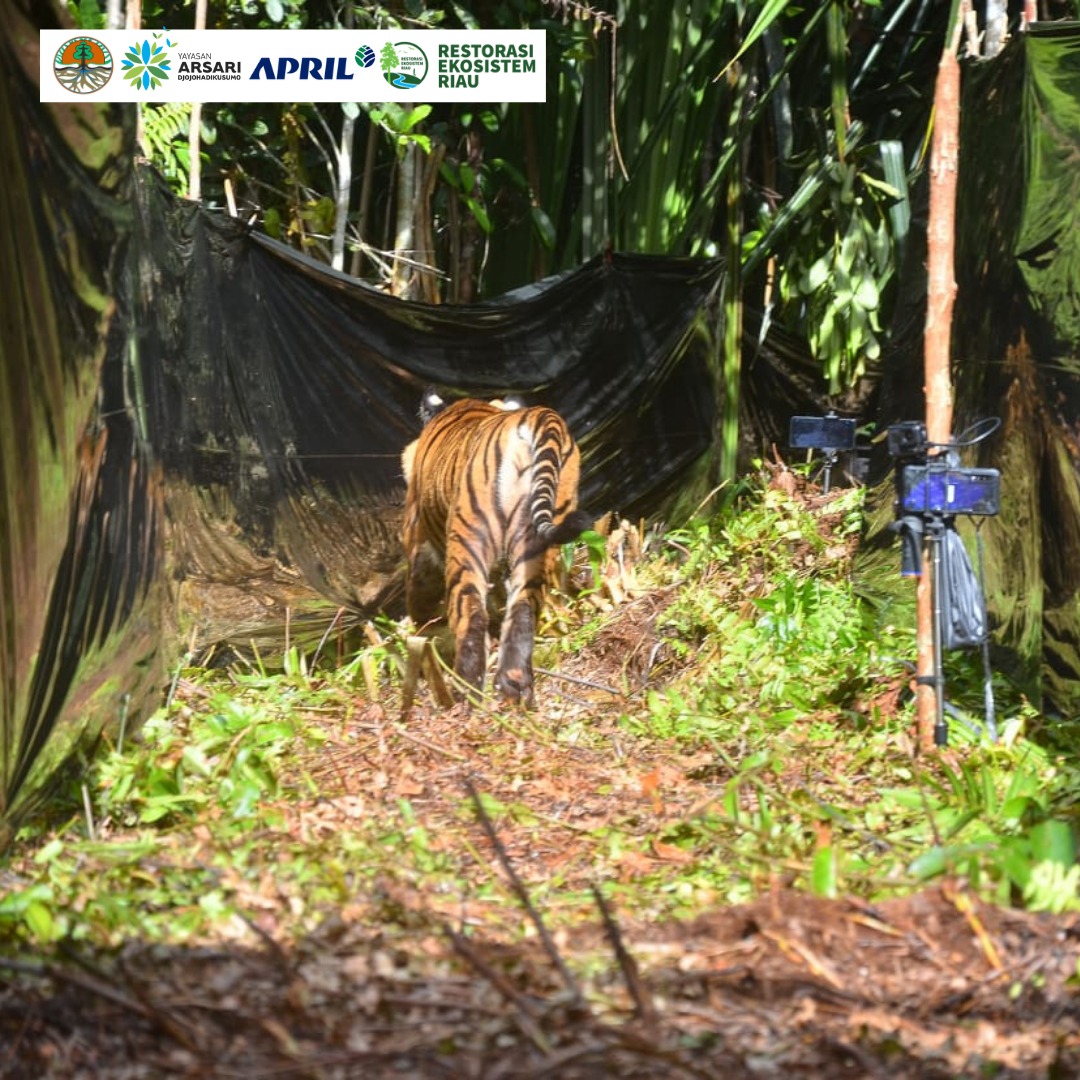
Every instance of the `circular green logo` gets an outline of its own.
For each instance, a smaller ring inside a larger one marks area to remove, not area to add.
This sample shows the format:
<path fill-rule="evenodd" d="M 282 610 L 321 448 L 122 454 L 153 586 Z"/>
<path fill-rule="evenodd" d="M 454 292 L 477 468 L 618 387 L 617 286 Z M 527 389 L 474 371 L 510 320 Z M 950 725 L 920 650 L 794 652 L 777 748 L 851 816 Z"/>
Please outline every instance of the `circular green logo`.
<path fill-rule="evenodd" d="M 427 74 L 428 64 L 424 51 L 414 43 L 404 41 L 384 44 L 380 56 L 380 65 L 386 80 L 390 85 L 402 89 L 412 89 L 419 85 Z"/>
<path fill-rule="evenodd" d="M 63 44 L 54 56 L 54 73 L 59 83 L 67 90 L 76 94 L 89 94 L 102 89 L 108 82 L 113 72 L 114 64 L 110 51 L 103 43 L 94 38 L 82 36 L 71 39 Z"/>

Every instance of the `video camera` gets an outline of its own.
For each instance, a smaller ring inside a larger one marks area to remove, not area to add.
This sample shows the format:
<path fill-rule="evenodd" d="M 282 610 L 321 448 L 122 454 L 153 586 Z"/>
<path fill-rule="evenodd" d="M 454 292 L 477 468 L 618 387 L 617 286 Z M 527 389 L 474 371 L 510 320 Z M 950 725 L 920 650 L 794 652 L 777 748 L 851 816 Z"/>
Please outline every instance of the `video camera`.
<path fill-rule="evenodd" d="M 998 469 L 964 468 L 959 465 L 959 449 L 983 439 L 999 424 L 995 418 L 994 427 L 972 436 L 971 432 L 982 425 L 977 425 L 958 440 L 944 447 L 929 443 L 925 424 L 916 420 L 890 425 L 887 431 L 887 448 L 896 465 L 897 514 L 995 516 L 1000 511 L 1000 473 Z"/>

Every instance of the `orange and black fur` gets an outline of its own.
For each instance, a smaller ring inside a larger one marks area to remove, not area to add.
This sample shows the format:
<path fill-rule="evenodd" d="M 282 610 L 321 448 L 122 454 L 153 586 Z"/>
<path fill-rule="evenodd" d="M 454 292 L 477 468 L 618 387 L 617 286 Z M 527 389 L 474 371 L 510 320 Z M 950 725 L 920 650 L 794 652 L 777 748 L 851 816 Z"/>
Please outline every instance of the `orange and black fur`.
<path fill-rule="evenodd" d="M 533 705 L 532 653 L 536 624 L 555 565 L 558 545 L 572 541 L 593 524 L 587 514 L 576 509 L 580 468 L 580 452 L 563 419 L 552 409 L 539 406 L 511 409 L 480 400 L 463 399 L 436 413 L 402 455 L 407 488 L 403 536 L 407 562 L 406 598 L 410 617 L 420 627 L 439 617 L 445 597 L 445 614 L 455 642 L 455 672 L 468 687 L 482 688 L 486 664 L 488 621 L 487 603 L 493 569 L 505 565 L 507 584 L 495 687 L 505 698 Z"/>

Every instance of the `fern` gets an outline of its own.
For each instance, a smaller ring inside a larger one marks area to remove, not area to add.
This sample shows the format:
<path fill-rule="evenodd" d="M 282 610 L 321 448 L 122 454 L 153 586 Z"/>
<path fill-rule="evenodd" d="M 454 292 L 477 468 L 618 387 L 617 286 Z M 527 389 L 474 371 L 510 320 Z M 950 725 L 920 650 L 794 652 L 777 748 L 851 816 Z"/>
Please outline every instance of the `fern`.
<path fill-rule="evenodd" d="M 182 196 L 186 196 L 188 191 L 189 146 L 188 140 L 192 103 L 142 104 L 143 145 L 148 158 L 166 179 L 173 191 Z"/>

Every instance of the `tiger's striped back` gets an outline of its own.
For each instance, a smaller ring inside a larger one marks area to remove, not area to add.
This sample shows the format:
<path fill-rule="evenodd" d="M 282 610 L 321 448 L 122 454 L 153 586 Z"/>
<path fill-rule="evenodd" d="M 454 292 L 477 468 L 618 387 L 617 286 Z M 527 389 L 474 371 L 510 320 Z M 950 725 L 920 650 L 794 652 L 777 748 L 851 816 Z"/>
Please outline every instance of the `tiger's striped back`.
<path fill-rule="evenodd" d="M 573 540 L 592 524 L 587 514 L 576 509 L 580 466 L 580 451 L 559 414 L 545 406 L 507 410 L 488 402 L 465 398 L 438 412 L 402 456 L 407 485 L 404 538 L 408 566 L 407 599 L 410 615 L 419 626 L 438 616 L 444 597 L 446 615 L 456 642 L 455 669 L 467 684 L 480 688 L 486 663 L 487 601 L 492 568 L 504 563 L 508 574 L 506 612 L 503 624 L 496 686 L 506 697 L 532 702 L 532 642 L 537 618 L 554 565 L 554 547 Z"/>

